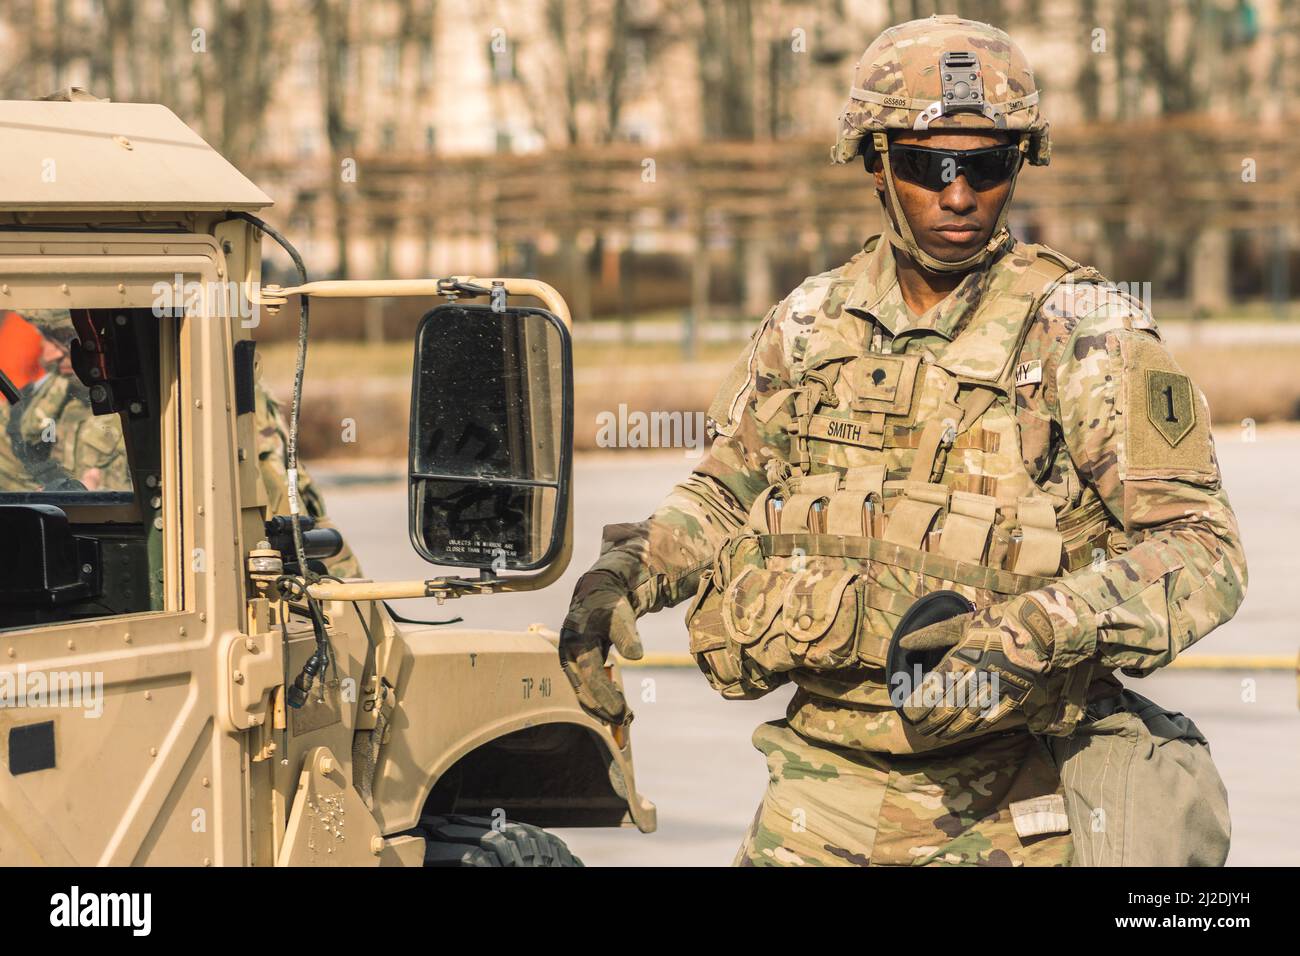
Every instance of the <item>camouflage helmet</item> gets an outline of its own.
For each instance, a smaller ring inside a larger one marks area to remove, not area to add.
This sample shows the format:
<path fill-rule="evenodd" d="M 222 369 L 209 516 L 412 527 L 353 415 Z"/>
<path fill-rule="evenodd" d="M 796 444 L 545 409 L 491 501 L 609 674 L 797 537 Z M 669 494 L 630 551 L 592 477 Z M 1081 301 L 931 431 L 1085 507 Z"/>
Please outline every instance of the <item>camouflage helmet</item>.
<path fill-rule="evenodd" d="M 1012 239 L 1006 221 L 1019 167 L 1011 174 L 1010 187 L 989 240 L 969 257 L 953 261 L 941 260 L 921 248 L 899 203 L 887 139 L 889 131 L 952 130 L 995 130 L 1018 134 L 1020 155 L 1036 165 L 1046 165 L 1050 155 L 1048 127 L 1038 111 L 1039 90 L 1025 56 L 1005 33 L 989 25 L 949 15 L 938 15 L 887 29 L 869 47 L 856 66 L 849 102 L 841 115 L 839 134 L 831 159 L 844 164 L 857 155 L 880 154 L 883 175 L 884 233 L 890 244 L 933 273 L 957 274 L 979 267 L 996 255 Z"/>
<path fill-rule="evenodd" d="M 22 316 L 42 333 L 47 338 L 67 349 L 76 337 L 76 332 L 71 320 L 69 311 L 65 309 L 26 309 L 21 312 Z"/>
<path fill-rule="evenodd" d="M 856 65 L 850 97 L 839 118 L 838 138 L 831 152 L 834 163 L 846 163 L 860 153 L 873 152 L 873 131 L 943 129 L 1000 129 L 1027 134 L 1026 158 L 1033 165 L 1047 165 L 1050 155 L 1049 125 L 1042 117 L 1038 107 L 1039 89 L 1026 56 L 1005 32 L 990 25 L 950 15 L 936 15 L 886 29 L 868 48 Z"/>

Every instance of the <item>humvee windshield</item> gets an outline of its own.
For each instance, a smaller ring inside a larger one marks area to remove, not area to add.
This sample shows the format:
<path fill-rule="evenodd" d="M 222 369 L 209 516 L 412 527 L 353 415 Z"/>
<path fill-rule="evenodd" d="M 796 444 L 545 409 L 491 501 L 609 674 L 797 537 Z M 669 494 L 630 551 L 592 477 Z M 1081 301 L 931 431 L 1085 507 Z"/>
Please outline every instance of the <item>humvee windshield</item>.
<path fill-rule="evenodd" d="M 0 629 L 159 610 L 164 608 L 161 489 L 160 320 L 147 309 L 14 309 L 0 312 L 0 367 L 19 393 L 16 404 L 0 398 L 0 581 Z"/>
<path fill-rule="evenodd" d="M 73 366 L 73 348 L 78 338 L 69 310 L 30 310 L 14 309 L 0 315 L 0 367 L 19 390 L 19 404 L 0 403 L 0 502 L 67 499 L 81 503 L 130 501 L 132 489 L 125 438 L 118 413 L 97 414 L 92 404 L 91 387 L 80 380 Z"/>

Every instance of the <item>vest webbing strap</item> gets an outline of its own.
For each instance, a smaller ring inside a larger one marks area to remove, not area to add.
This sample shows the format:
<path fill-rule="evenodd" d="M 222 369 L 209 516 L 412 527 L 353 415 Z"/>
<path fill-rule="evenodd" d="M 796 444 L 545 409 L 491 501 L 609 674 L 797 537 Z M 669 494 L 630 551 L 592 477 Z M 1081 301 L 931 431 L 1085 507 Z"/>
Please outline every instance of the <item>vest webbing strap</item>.
<path fill-rule="evenodd" d="M 956 402 L 958 381 L 950 378 L 944 383 L 944 391 L 937 409 L 922 428 L 918 446 L 909 474 L 909 480 L 929 483 L 931 479 L 943 437 L 954 438 L 965 411 Z"/>
<path fill-rule="evenodd" d="M 909 475 L 911 480 L 930 482 L 935 470 L 941 447 L 952 447 L 952 440 L 945 445 L 943 438 L 955 439 L 956 435 L 966 431 L 989 409 L 996 399 L 997 393 L 988 388 L 973 388 L 964 392 L 954 401 L 944 402 L 936 413 L 923 428 L 917 443 L 917 450 Z M 946 435 L 951 425 L 953 434 Z"/>
<path fill-rule="evenodd" d="M 765 557 L 790 557 L 797 553 L 810 556 L 824 556 L 874 561 L 955 583 L 1003 594 L 1013 595 L 1047 586 L 1053 582 L 1052 578 L 1021 574 L 955 560 L 940 554 L 908 548 L 882 539 L 796 533 L 757 536 L 761 551 Z"/>
<path fill-rule="evenodd" d="M 949 446 L 949 450 L 973 449 L 988 452 L 997 452 L 1000 446 L 1000 437 L 998 433 L 981 429 L 977 431 L 966 430 Z M 884 448 L 917 449 L 920 445 L 921 432 L 904 426 L 895 426 L 893 431 L 885 434 L 883 444 Z"/>

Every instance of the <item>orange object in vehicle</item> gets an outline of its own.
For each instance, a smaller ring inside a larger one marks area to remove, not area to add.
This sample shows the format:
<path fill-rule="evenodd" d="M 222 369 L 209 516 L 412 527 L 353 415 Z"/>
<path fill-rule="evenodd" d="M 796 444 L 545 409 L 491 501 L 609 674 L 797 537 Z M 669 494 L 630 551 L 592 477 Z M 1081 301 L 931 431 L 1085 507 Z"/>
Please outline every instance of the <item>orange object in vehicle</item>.
<path fill-rule="evenodd" d="M 7 311 L 0 315 L 0 367 L 15 386 L 20 389 L 41 377 L 44 371 L 40 361 L 43 351 L 44 339 L 39 330 L 16 312 Z"/>

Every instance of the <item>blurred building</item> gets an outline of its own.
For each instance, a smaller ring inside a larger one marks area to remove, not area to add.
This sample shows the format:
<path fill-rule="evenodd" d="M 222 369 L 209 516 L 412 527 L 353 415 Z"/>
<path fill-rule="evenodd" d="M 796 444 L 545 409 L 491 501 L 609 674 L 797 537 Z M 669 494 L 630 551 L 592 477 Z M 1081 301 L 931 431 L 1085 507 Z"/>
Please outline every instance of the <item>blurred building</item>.
<path fill-rule="evenodd" d="M 791 274 L 826 267 L 867 233 L 875 209 L 865 189 L 843 201 L 788 202 L 800 189 L 845 190 L 846 178 L 808 188 L 797 181 L 826 154 L 857 56 L 884 26 L 940 10 L 994 22 L 1012 32 L 1036 66 L 1053 128 L 1081 161 L 1059 190 L 1102 190 L 1109 180 L 1087 138 L 1099 129 L 1110 165 L 1156 149 L 1171 178 L 1186 174 L 1189 116 L 1209 129 L 1229 127 L 1243 157 L 1258 143 L 1269 157 L 1300 92 L 1300 4 L 1277 0 L 986 0 L 982 2 L 715 0 L 13 0 L 0 11 L 0 96 L 25 99 L 73 84 L 114 99 L 165 102 L 277 198 L 276 214 L 319 274 L 406 276 L 472 271 L 555 269 L 577 289 L 580 314 L 591 299 L 585 283 L 618 284 L 627 309 L 629 256 L 678 256 L 694 301 L 737 297 L 749 311 L 778 291 L 771 257 L 799 253 Z M 1293 211 L 1278 200 L 1265 222 L 1256 211 L 1222 223 L 1198 208 L 1196 232 L 1149 267 L 1215 308 L 1231 293 L 1230 262 L 1245 255 L 1272 285 L 1296 242 Z M 1119 251 L 1127 235 L 1155 242 L 1145 230 L 1168 219 L 1163 210 L 1118 215 L 1026 188 L 1021 229 L 1070 249 Z M 1111 202 L 1159 188 L 1159 182 L 1117 182 Z M 1165 121 L 1181 123 L 1177 145 L 1162 148 Z M 734 272 L 732 285 L 717 289 L 718 263 Z M 700 259 L 714 260 L 714 274 L 699 275 Z M 687 190 L 664 172 L 693 178 Z"/>

